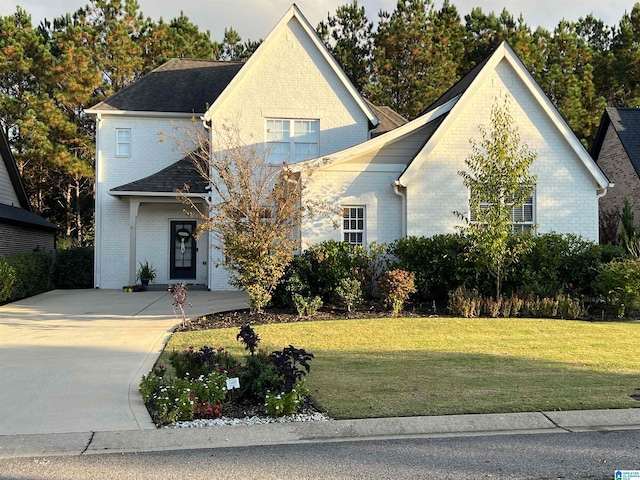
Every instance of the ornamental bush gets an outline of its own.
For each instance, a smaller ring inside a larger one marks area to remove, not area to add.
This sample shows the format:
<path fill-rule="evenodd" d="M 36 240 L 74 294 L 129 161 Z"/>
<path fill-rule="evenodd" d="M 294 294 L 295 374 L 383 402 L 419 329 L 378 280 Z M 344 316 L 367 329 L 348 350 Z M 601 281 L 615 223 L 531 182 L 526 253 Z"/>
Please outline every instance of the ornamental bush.
<path fill-rule="evenodd" d="M 402 310 L 404 304 L 412 293 L 416 292 L 415 283 L 415 273 L 397 269 L 387 271 L 378 279 L 378 286 L 385 304 L 391 308 L 395 316 Z"/>

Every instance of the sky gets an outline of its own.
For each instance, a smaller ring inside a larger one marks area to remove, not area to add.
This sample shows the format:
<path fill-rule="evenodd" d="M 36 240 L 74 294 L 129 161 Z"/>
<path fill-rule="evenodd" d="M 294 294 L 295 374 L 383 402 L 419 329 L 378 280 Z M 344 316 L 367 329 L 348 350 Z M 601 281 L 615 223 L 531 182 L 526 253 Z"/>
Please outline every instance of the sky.
<path fill-rule="evenodd" d="M 212 40 L 221 41 L 226 27 L 232 27 L 239 32 L 242 40 L 257 40 L 265 37 L 291 5 L 294 0 L 184 0 L 180 2 L 173 0 L 138 0 L 141 10 L 145 16 L 157 21 L 161 16 L 166 22 L 178 16 L 181 11 L 203 31 L 210 30 Z M 538 25 L 551 30 L 563 19 L 574 21 L 591 13 L 611 26 L 617 25 L 623 14 L 633 8 L 634 0 L 452 0 L 462 18 L 475 7 L 481 7 L 485 13 L 493 11 L 498 14 L 505 8 L 516 17 L 521 13 L 533 31 Z M 73 12 L 87 4 L 89 0 L 0 0 L 0 17 L 13 13 L 18 5 L 31 14 L 33 24 L 37 25 L 45 18 L 49 19 Z M 334 14 L 338 6 L 349 4 L 352 0 L 297 0 L 296 4 L 314 27 L 321 21 L 326 19 L 328 13 Z M 397 0 L 359 0 L 359 4 L 364 6 L 369 20 L 376 21 L 380 10 L 393 11 Z M 442 0 L 433 0 L 437 9 L 442 6 Z"/>

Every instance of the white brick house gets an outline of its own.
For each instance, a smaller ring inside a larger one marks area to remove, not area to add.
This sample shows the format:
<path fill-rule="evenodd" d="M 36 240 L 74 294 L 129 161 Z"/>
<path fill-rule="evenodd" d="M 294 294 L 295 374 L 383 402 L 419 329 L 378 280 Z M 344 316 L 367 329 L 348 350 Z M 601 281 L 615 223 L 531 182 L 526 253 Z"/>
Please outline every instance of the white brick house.
<path fill-rule="evenodd" d="M 294 4 L 247 63 L 173 60 L 88 111 L 96 117 L 97 133 L 96 184 L 96 288 L 117 288 L 134 281 L 138 262 L 150 261 L 158 270 L 157 283 L 164 284 L 181 280 L 215 289 L 229 289 L 226 272 L 218 264 L 217 252 L 205 234 L 196 241 L 190 235 L 195 223 L 184 214 L 173 190 L 189 182 L 194 199 L 207 197 L 206 185 L 189 167 L 184 151 L 176 150 L 170 142 L 159 142 L 157 133 L 177 130 L 194 116 L 213 126 L 231 122 L 239 126 L 245 142 L 263 148 L 273 162 L 285 160 L 302 165 L 317 158 L 329 160 L 312 176 L 306 194 L 344 208 L 342 229 L 335 230 L 330 219 L 317 219 L 304 224 L 301 233 L 302 247 L 330 238 L 354 243 L 387 242 L 406 235 L 429 235 L 452 232 L 457 222 L 453 210 L 466 210 L 469 196 L 458 173 L 470 151 L 469 138 L 478 137 L 478 125 L 487 123 L 494 98 L 509 93 L 523 141 L 539 153 L 533 169 L 539 180 L 529 211 L 540 231 L 572 232 L 596 241 L 598 237 L 598 198 L 609 186 L 606 178 L 508 46 L 504 44 L 416 119 L 406 124 L 392 112 L 370 105 L 353 87 L 298 8 Z"/>

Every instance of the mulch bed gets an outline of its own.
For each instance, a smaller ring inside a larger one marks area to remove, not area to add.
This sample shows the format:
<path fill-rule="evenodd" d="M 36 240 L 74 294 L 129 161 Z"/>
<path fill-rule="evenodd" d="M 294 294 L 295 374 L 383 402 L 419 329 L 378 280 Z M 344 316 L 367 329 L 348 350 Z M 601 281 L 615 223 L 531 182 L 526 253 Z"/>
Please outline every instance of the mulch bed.
<path fill-rule="evenodd" d="M 277 309 L 266 309 L 260 313 L 251 313 L 248 309 L 212 314 L 193 320 L 188 320 L 185 325 L 177 327 L 178 332 L 238 327 L 248 324 L 257 325 L 311 321 L 320 321 L 354 319 L 382 318 L 392 316 L 391 312 L 378 302 L 370 302 L 361 306 L 356 310 L 348 312 L 338 307 L 331 306 L 323 307 L 314 316 L 300 318 L 297 314 L 289 310 Z M 429 309 L 422 306 L 416 306 L 409 310 L 401 312 L 400 317 L 427 317 L 435 315 L 433 308 Z"/>

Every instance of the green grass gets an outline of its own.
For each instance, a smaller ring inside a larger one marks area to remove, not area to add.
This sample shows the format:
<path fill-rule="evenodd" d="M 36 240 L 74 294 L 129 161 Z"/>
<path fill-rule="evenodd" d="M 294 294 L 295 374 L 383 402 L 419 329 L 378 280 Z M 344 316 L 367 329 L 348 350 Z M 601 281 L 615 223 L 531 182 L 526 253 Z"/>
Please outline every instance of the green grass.
<path fill-rule="evenodd" d="M 269 352 L 292 344 L 315 354 L 307 384 L 313 397 L 333 418 L 352 418 L 555 410 L 569 410 L 640 407 L 629 395 L 640 393 L 640 323 L 603 323 L 534 319 L 387 318 L 383 319 L 310 322 L 255 326 L 262 340 L 260 348 Z M 245 354 L 236 338 L 237 328 L 194 332 L 174 333 L 164 352 L 205 345 L 226 348 L 239 357 Z"/>

